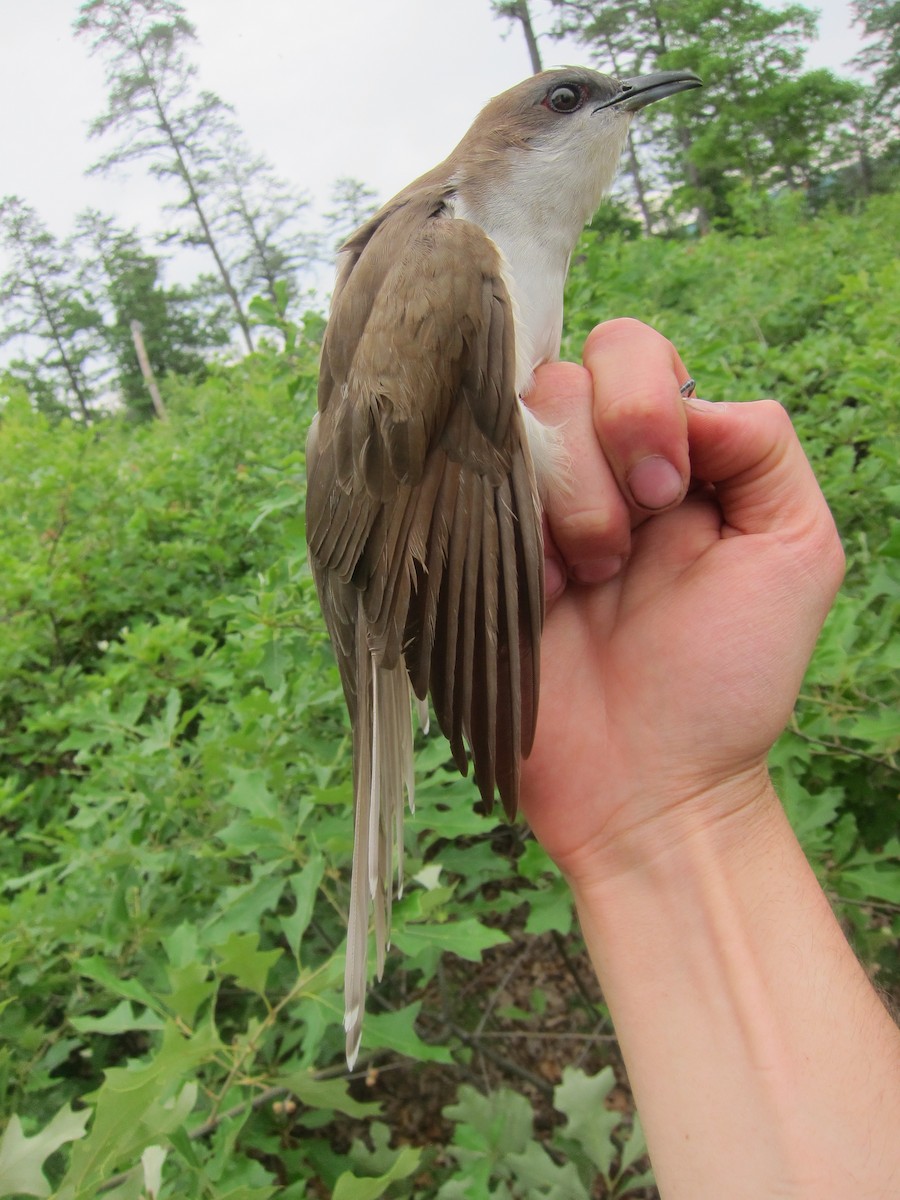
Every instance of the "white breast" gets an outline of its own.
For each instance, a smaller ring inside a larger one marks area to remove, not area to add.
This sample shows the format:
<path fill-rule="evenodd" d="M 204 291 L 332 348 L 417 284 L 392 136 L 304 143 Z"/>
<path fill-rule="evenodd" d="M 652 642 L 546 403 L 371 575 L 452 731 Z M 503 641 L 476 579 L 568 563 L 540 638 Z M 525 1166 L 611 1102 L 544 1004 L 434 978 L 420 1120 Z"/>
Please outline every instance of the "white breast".
<path fill-rule="evenodd" d="M 503 279 L 512 301 L 515 319 L 517 361 L 516 386 L 520 395 L 528 390 L 534 368 L 542 362 L 555 360 L 559 354 L 563 315 L 563 291 L 572 247 L 568 238 L 551 235 L 545 216 L 537 237 L 532 223 L 523 212 L 520 221 L 490 220 L 490 213 L 472 211 L 462 196 L 456 196 L 452 208 L 453 216 L 471 221 L 480 226 L 496 245 L 501 257 Z"/>
<path fill-rule="evenodd" d="M 571 237 L 553 236 L 544 215 L 539 235 L 535 236 L 534 225 L 523 212 L 521 222 L 488 223 L 484 213 L 473 213 L 458 195 L 449 209 L 454 217 L 473 221 L 485 230 L 498 249 L 503 280 L 511 299 L 515 323 L 516 367 L 516 389 L 520 400 L 531 389 L 535 368 L 543 362 L 556 360 L 559 356 L 563 317 L 563 294 L 571 250 Z M 563 484 L 568 475 L 565 458 L 557 431 L 543 424 L 522 404 L 526 435 L 541 494 L 545 496 L 550 488 Z"/>

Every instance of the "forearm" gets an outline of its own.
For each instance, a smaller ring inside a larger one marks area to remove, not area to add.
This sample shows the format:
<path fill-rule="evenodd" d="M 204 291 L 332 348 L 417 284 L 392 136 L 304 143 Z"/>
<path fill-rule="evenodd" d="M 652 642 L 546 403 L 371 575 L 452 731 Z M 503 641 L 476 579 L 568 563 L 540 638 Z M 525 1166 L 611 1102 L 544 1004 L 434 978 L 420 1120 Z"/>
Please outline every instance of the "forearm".
<path fill-rule="evenodd" d="M 770 1197 L 883 1200 L 900 1194 L 900 1038 L 851 951 L 769 785 L 747 805 L 718 820 L 679 813 L 632 837 L 626 852 L 616 846 L 598 883 L 573 882 L 582 928 L 615 1023 L 664 1200 L 766 1200 Z"/>

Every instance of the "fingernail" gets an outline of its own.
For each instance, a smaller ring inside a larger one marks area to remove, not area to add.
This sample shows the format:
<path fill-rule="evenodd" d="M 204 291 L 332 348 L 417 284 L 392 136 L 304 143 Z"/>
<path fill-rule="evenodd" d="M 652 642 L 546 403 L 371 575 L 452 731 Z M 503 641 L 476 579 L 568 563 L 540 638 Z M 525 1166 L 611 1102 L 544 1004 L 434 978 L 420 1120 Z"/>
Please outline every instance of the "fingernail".
<path fill-rule="evenodd" d="M 615 577 L 621 570 L 625 560 L 619 556 L 609 556 L 589 560 L 575 565 L 571 569 L 572 577 L 581 584 L 598 584 L 606 582 Z"/>
<path fill-rule="evenodd" d="M 684 490 L 684 483 L 680 474 L 673 464 L 661 456 L 648 456 L 640 461 L 632 468 L 627 477 L 627 482 L 633 498 L 638 505 L 649 510 L 663 509 L 679 500 Z"/>

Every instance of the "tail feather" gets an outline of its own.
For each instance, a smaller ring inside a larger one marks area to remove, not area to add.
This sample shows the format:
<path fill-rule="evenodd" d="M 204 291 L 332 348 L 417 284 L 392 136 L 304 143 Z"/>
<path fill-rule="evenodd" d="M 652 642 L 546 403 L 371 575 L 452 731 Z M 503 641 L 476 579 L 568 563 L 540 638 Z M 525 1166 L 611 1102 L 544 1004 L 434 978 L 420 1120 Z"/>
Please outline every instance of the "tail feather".
<path fill-rule="evenodd" d="M 345 975 L 345 1010 L 346 1056 L 349 1069 L 355 1064 L 360 1044 L 368 970 L 368 937 L 370 904 L 374 906 L 377 975 L 381 978 L 390 941 L 394 844 L 401 890 L 403 866 L 403 804 L 405 791 L 412 809 L 414 802 L 413 744 L 411 710 L 412 694 L 404 662 L 390 669 L 379 666 L 360 631 L 357 648 L 357 710 L 354 725 L 355 829 Z"/>

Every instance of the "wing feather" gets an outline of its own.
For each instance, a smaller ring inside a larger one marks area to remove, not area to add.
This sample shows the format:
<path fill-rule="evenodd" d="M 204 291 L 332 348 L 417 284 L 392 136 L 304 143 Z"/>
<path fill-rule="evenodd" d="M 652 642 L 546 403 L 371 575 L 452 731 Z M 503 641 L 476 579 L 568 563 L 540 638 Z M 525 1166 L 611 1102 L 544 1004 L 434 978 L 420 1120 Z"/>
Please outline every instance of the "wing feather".
<path fill-rule="evenodd" d="M 323 349 L 318 408 L 308 445 L 307 533 L 312 569 L 338 661 L 354 734 L 355 839 L 345 987 L 348 1060 L 357 1054 L 365 996 L 368 914 L 374 900 L 377 964 L 381 973 L 390 926 L 392 840 L 400 837 L 403 792 L 412 800 L 410 693 L 431 699 L 460 771 L 466 772 L 469 748 L 484 807 L 490 808 L 497 790 L 509 815 L 516 813 L 521 755 L 531 747 L 536 716 L 543 592 L 540 508 L 515 385 L 514 319 L 498 250 L 478 227 L 444 214 L 434 189 L 407 195 L 356 234 L 340 273 Z"/>

